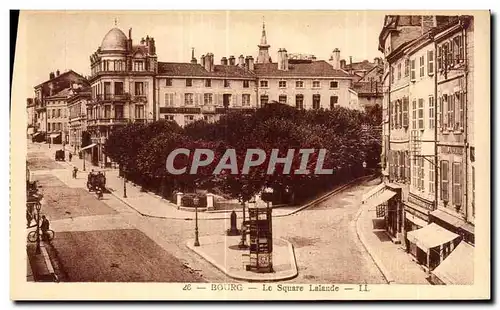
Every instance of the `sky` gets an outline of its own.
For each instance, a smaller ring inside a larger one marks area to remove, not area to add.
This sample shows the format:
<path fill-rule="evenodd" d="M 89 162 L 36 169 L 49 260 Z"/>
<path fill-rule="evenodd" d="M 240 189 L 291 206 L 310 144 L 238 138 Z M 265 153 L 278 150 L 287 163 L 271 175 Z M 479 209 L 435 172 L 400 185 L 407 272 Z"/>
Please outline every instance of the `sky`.
<path fill-rule="evenodd" d="M 107 32 L 116 25 L 127 35 L 131 27 L 134 44 L 147 35 L 155 38 L 158 61 L 181 62 L 189 62 L 191 58 L 191 48 L 195 48 L 195 57 L 199 60 L 202 54 L 213 53 L 217 65 L 222 57 L 233 55 L 237 58 L 240 55 L 257 57 L 263 21 L 265 21 L 267 36 L 271 56 L 275 61 L 278 48 L 286 48 L 289 53 L 313 54 L 319 59 L 328 60 L 332 51 L 336 48 L 340 49 L 341 59 L 348 60 L 351 55 L 354 61 L 371 60 L 382 55 L 378 50 L 378 36 L 382 27 L 385 13 L 381 11 L 25 11 L 20 14 L 16 51 L 15 70 L 25 78 L 20 89 L 25 91 L 24 97 L 33 97 L 33 87 L 49 78 L 49 72 L 54 72 L 58 69 L 62 72 L 71 69 L 83 75 L 89 75 L 90 67 L 89 57 L 100 45 Z"/>

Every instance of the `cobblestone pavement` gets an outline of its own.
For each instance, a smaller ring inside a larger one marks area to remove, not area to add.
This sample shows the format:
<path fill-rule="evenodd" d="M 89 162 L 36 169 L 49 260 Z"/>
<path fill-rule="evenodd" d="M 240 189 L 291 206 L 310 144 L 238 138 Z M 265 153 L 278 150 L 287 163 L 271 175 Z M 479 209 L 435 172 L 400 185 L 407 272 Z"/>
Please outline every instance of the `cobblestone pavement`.
<path fill-rule="evenodd" d="M 57 170 L 38 171 L 33 177 L 56 186 L 46 184 L 43 188 L 51 202 L 45 211 L 51 220 L 51 226 L 56 232 L 56 239 L 65 240 L 64 248 L 69 252 L 84 239 L 87 245 L 100 243 L 98 247 L 89 246 L 86 251 L 80 252 L 103 261 L 93 263 L 100 265 L 90 268 L 98 271 L 97 278 L 105 274 L 110 275 L 108 268 L 116 269 L 112 259 L 102 258 L 102 243 L 108 244 L 106 258 L 112 253 L 117 256 L 124 249 L 125 245 L 115 245 L 110 240 L 118 240 L 123 231 L 136 231 L 142 235 L 136 239 L 146 237 L 154 242 L 162 251 L 152 251 L 176 261 L 171 268 L 180 270 L 164 276 L 169 281 L 188 281 L 188 278 L 171 280 L 168 276 L 179 277 L 186 264 L 200 276 L 200 280 L 212 282 L 235 282 L 188 249 L 185 244 L 186 240 L 194 238 L 194 221 L 190 219 L 167 219 L 144 217 L 112 195 L 106 193 L 103 200 L 97 200 L 96 196 L 84 189 L 84 183 L 71 178 L 70 167 L 66 164 L 66 170 Z M 290 216 L 275 218 L 273 222 L 273 235 L 285 239 L 294 244 L 299 276 L 289 282 L 302 283 L 314 282 L 333 283 L 385 283 L 382 275 L 357 238 L 354 221 L 362 194 L 368 188 L 359 186 L 331 197 L 313 209 L 308 209 Z M 229 226 L 229 220 L 199 221 L 200 236 L 221 235 Z M 29 145 L 29 158 L 35 166 L 41 158 L 42 167 L 47 167 L 38 145 Z M 151 274 L 155 270 L 147 260 L 160 262 L 150 257 L 133 262 L 139 266 L 148 266 L 139 268 L 145 274 Z M 70 253 L 64 259 L 71 262 L 78 262 L 77 258 Z M 96 237 L 101 233 L 110 235 L 110 231 L 117 236 L 105 238 Z M 115 280 L 132 279 L 127 275 L 114 276 Z M 143 281 L 145 275 L 136 275 L 132 278 Z M 136 245 L 140 252 L 143 241 Z M 92 237 L 81 232 L 92 232 Z M 30 157 L 33 151 L 37 152 L 35 157 Z M 121 267 L 127 265 L 122 260 Z M 126 255 L 135 255 L 134 251 Z M 122 259 L 115 255 L 115 260 Z M 85 177 L 81 173 L 79 178 Z M 163 266 L 157 266 L 158 270 Z"/>

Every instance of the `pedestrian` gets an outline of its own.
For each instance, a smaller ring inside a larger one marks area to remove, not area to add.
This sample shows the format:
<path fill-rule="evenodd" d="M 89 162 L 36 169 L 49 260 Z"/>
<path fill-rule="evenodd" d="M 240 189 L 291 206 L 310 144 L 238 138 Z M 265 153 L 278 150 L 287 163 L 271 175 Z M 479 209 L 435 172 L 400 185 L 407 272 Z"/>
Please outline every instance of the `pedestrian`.
<path fill-rule="evenodd" d="M 48 240 L 48 233 L 47 233 L 49 229 L 50 225 L 49 221 L 44 214 L 43 216 L 42 214 L 42 222 L 40 228 L 42 232 L 42 239 L 44 240 Z"/>
<path fill-rule="evenodd" d="M 72 154 L 70 151 L 69 156 L 69 160 L 71 163 L 72 158 Z"/>

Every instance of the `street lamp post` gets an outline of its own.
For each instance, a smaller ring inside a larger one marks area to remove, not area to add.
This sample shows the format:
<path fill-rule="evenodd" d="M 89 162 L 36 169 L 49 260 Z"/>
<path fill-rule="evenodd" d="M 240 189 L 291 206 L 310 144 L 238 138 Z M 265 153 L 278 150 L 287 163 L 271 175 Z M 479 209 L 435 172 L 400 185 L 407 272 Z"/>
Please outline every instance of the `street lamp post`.
<path fill-rule="evenodd" d="M 124 179 L 123 185 L 123 189 L 124 195 L 123 193 L 123 198 L 127 198 L 126 189 L 126 182 L 127 182 L 126 178 L 125 169 L 123 169 L 123 181 Z"/>
<path fill-rule="evenodd" d="M 198 197 L 194 197 L 193 199 L 193 203 L 195 207 L 195 237 L 194 246 L 198 247 L 199 246 L 200 246 L 199 240 L 198 221 L 198 207 L 199 199 Z"/>
<path fill-rule="evenodd" d="M 248 248 L 248 245 L 246 243 L 246 231 L 245 226 L 246 218 L 245 205 L 243 202 L 243 214 L 241 230 L 241 240 L 238 246 L 238 247 L 243 249 Z M 252 207 L 254 203 L 253 201 L 249 201 L 249 208 L 250 208 L 252 204 Z"/>
<path fill-rule="evenodd" d="M 83 150 L 81 150 L 82 154 L 83 166 L 83 171 L 86 171 L 85 166 L 85 151 Z"/>
<path fill-rule="evenodd" d="M 36 243 L 36 254 L 40 254 L 41 253 L 40 242 L 40 217 L 41 203 L 39 200 L 35 205 L 37 213 L 37 224 Z"/>

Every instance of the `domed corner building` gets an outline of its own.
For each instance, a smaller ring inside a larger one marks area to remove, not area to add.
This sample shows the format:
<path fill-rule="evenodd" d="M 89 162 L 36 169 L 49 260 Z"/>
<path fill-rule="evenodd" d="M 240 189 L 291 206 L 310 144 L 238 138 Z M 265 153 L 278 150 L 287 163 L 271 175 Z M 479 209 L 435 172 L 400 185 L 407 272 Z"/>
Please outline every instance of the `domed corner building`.
<path fill-rule="evenodd" d="M 154 96 L 154 80 L 158 70 L 157 57 L 155 47 L 155 41 L 153 37 L 142 38 L 138 44 L 134 44 L 132 37 L 132 28 L 128 33 L 128 38 L 122 30 L 115 27 L 108 31 L 97 50 L 90 57 L 91 75 L 89 79 L 91 86 L 90 99 L 87 104 L 87 130 L 91 136 L 92 143 L 88 146 L 81 149 L 88 154 L 84 155 L 95 164 L 103 167 L 112 165 L 111 159 L 106 156 L 103 146 L 111 131 L 130 122 L 146 123 L 155 119 L 156 96 Z"/>

